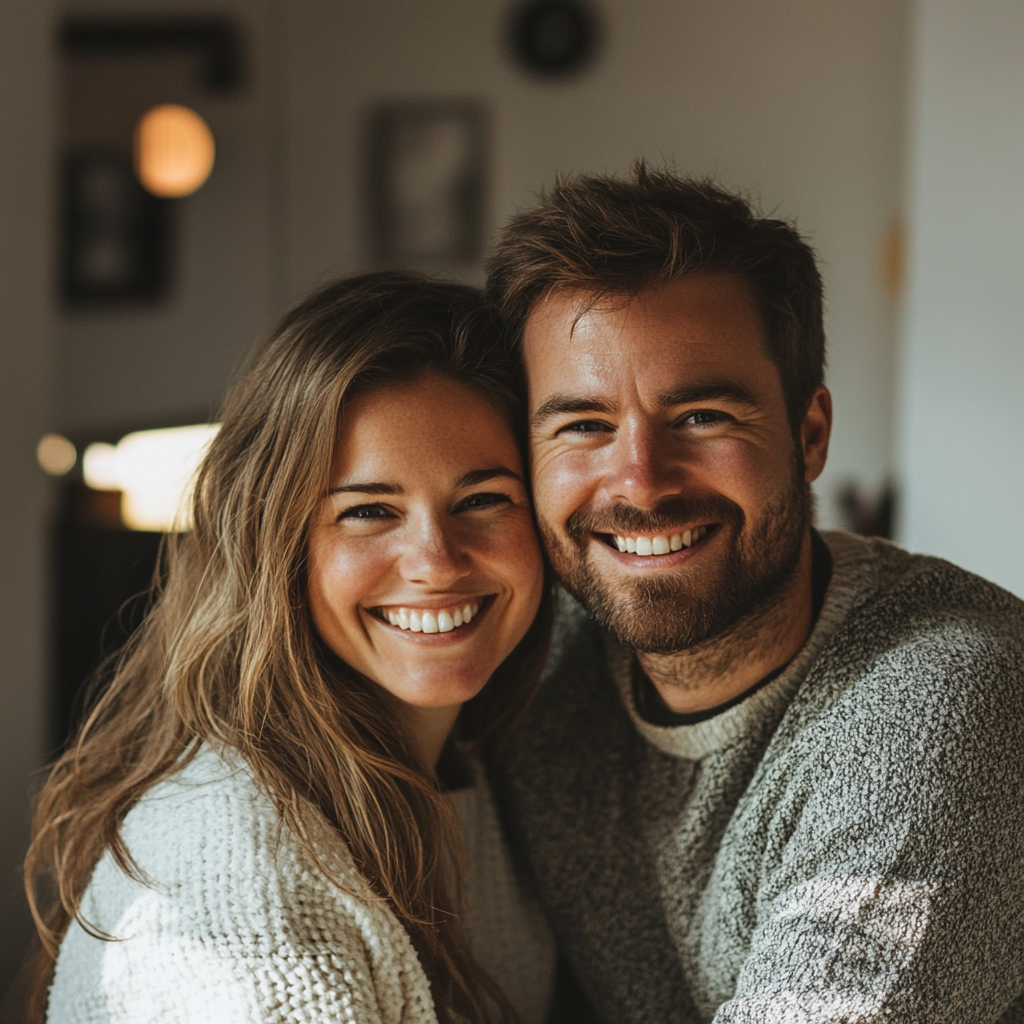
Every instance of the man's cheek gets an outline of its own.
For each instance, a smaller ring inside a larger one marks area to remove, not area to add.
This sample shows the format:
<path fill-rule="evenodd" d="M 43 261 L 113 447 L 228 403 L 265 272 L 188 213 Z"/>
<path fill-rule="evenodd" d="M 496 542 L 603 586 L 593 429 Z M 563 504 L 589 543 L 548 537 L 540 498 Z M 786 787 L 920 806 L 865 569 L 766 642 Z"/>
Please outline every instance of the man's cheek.
<path fill-rule="evenodd" d="M 572 503 L 566 494 L 564 484 L 560 485 L 558 479 L 552 475 L 546 475 L 541 472 L 535 472 L 533 476 L 533 495 L 537 516 L 551 525 L 564 525 L 565 520 L 572 511 Z"/>
<path fill-rule="evenodd" d="M 535 452 L 532 473 L 535 502 L 539 508 L 547 509 L 546 517 L 550 519 L 558 517 L 564 520 L 572 512 L 586 503 L 597 481 L 596 477 L 586 459 L 574 453 L 550 451 Z"/>

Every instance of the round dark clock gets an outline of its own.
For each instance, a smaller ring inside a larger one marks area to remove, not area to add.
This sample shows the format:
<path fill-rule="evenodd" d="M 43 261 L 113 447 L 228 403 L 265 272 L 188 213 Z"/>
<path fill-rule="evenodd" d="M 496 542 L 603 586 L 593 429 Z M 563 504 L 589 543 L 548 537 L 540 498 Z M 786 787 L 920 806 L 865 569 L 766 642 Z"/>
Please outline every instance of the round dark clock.
<path fill-rule="evenodd" d="M 592 56 L 598 42 L 598 25 L 593 11 L 587 4 L 570 0 L 531 0 L 514 8 L 511 20 L 511 42 L 514 55 L 520 64 L 529 71 L 542 75 L 559 76 L 570 74 L 582 68 Z"/>

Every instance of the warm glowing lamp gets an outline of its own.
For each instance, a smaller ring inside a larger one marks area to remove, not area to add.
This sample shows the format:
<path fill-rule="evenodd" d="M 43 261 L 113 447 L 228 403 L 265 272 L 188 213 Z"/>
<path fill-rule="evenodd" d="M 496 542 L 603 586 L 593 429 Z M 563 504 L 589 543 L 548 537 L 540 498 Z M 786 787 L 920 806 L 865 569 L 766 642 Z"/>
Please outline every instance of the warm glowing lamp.
<path fill-rule="evenodd" d="M 95 489 L 122 491 L 121 514 L 124 524 L 132 529 L 165 532 L 184 531 L 192 528 L 189 503 L 197 469 L 219 428 L 219 423 L 135 432 L 125 436 L 114 446 L 98 443 L 87 447 L 83 459 L 83 474 L 87 485 Z"/>
<path fill-rule="evenodd" d="M 134 159 L 136 173 L 144 188 L 160 198 L 181 198 L 198 190 L 208 178 L 214 165 L 215 147 L 212 131 L 202 117 L 187 107 L 169 104 L 151 108 L 137 123 L 134 139 Z"/>

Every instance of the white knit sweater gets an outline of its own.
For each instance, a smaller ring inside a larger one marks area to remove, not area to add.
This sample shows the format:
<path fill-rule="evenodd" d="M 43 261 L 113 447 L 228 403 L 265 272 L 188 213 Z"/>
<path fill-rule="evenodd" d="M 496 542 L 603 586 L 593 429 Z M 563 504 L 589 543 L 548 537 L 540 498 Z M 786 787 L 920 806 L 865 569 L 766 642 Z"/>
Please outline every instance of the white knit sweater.
<path fill-rule="evenodd" d="M 372 896 L 343 842 L 319 819 L 310 825 L 312 838 L 345 891 L 330 882 L 313 862 L 245 768 L 231 765 L 207 747 L 184 770 L 153 788 L 128 814 L 121 830 L 129 851 L 151 884 L 146 886 L 128 877 L 107 853 L 96 867 L 81 907 L 87 922 L 118 941 L 102 941 L 73 922 L 60 948 L 48 1005 L 48 1024 L 309 1024 L 325 1022 L 364 1024 L 425 1024 L 436 1020 L 427 980 L 407 933 L 385 902 Z M 541 1024 L 553 987 L 554 945 L 541 914 L 519 888 L 487 789 L 480 781 L 475 788 L 453 795 L 468 843 L 468 925 L 478 958 L 500 983 L 527 1024 Z"/>

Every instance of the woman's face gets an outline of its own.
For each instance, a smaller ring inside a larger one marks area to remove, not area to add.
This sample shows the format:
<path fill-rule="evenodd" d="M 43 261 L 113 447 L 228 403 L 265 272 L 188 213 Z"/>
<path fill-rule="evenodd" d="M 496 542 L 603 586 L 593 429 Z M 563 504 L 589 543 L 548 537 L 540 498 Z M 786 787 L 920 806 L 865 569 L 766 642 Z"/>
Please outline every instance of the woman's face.
<path fill-rule="evenodd" d="M 310 529 L 308 592 L 313 619 L 320 636 L 346 663 L 415 708 L 442 708 L 460 704 L 475 695 L 527 631 L 539 607 L 544 573 L 517 446 L 504 416 L 479 394 L 442 377 L 430 377 L 364 394 L 346 404 L 330 492 L 323 501 Z"/>

